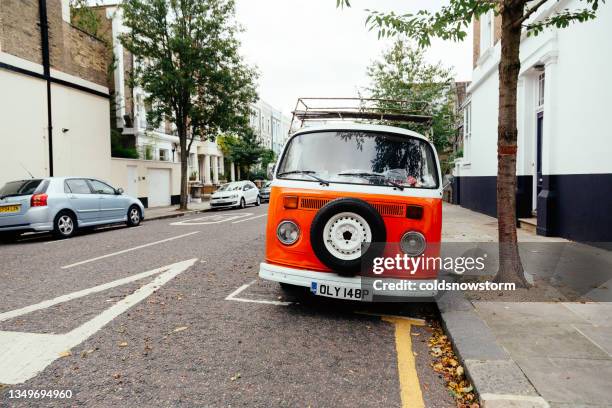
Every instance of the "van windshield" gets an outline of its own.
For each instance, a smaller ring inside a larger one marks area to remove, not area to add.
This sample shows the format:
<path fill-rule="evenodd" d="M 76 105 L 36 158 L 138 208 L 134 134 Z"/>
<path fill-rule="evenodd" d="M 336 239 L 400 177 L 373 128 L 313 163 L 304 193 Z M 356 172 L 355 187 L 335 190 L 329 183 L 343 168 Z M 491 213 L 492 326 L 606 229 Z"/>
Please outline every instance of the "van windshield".
<path fill-rule="evenodd" d="M 301 134 L 292 138 L 282 158 L 277 175 L 279 178 L 314 181 L 313 175 L 328 182 L 375 185 L 397 184 L 404 187 L 419 188 L 438 188 L 437 164 L 433 150 L 429 143 L 420 139 L 408 136 L 386 133 L 351 131 L 332 131 Z"/>

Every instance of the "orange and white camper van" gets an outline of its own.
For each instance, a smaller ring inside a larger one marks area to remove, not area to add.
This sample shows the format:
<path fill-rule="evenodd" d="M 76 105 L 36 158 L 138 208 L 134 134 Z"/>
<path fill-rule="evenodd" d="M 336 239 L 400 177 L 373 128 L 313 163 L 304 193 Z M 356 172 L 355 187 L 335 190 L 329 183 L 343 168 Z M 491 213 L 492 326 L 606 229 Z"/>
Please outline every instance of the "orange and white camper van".
<path fill-rule="evenodd" d="M 309 288 L 314 294 L 356 300 L 372 300 L 364 286 L 364 259 L 368 251 L 375 251 L 369 257 L 423 256 L 430 248 L 437 247 L 441 237 L 443 190 L 439 162 L 434 146 L 425 136 L 404 128 L 341 121 L 299 129 L 289 138 L 275 167 L 269 203 L 265 262 L 260 263 L 260 278 L 278 282 L 285 288 L 300 286 Z M 434 281 L 436 269 L 419 268 L 410 272 L 391 268 L 375 278 L 384 281 Z M 431 296 L 433 291 L 412 290 L 404 292 L 406 296 Z"/>

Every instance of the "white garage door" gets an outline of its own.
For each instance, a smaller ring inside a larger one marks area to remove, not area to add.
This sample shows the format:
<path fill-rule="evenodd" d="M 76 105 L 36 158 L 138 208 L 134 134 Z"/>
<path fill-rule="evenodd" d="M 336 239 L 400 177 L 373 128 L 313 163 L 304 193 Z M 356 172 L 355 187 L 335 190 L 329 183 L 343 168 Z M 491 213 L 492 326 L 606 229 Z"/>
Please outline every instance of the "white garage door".
<path fill-rule="evenodd" d="M 171 202 L 171 197 L 170 186 L 171 184 L 170 169 L 148 169 L 148 207 L 169 206 Z"/>

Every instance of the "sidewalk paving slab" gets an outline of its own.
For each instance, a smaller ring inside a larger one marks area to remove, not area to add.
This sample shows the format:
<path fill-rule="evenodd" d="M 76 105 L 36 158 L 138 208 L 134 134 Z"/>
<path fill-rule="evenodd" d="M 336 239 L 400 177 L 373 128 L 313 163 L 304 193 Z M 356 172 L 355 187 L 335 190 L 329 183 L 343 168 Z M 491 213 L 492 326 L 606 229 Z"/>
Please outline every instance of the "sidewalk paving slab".
<path fill-rule="evenodd" d="M 465 368 L 466 373 L 480 397 L 482 408 L 570 408 L 599 408 L 612 406 L 612 303 L 577 303 L 470 301 L 460 292 L 446 293 L 437 299 L 443 323 Z M 496 239 L 496 219 L 457 206 L 444 204 L 443 241 L 479 242 Z M 523 242 L 565 242 L 561 239 L 542 237 L 519 231 L 519 240 Z M 592 248 L 585 246 L 583 256 L 592 256 Z M 541 278 L 540 271 L 530 271 Z"/>

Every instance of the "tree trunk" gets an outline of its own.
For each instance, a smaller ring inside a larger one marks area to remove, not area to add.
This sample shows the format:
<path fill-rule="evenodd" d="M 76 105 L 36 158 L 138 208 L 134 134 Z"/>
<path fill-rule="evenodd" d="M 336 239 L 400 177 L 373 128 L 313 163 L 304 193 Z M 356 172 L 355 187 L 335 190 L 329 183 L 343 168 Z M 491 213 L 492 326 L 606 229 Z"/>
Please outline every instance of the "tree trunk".
<path fill-rule="evenodd" d="M 186 127 L 182 126 L 176 126 L 179 133 L 180 147 L 181 171 L 180 203 L 180 210 L 188 210 L 188 164 L 189 152 L 187 146 L 187 140 Z"/>
<path fill-rule="evenodd" d="M 499 268 L 494 281 L 499 282 L 515 283 L 517 287 L 528 287 L 518 249 L 516 219 L 516 165 L 517 143 L 517 88 L 520 65 L 519 51 L 520 47 L 521 27 L 515 27 L 514 22 L 518 21 L 523 15 L 523 2 L 518 2 L 514 0 L 505 0 L 502 9 L 501 59 L 499 65 L 499 99 L 498 134 L 497 208 L 499 248 Z"/>

